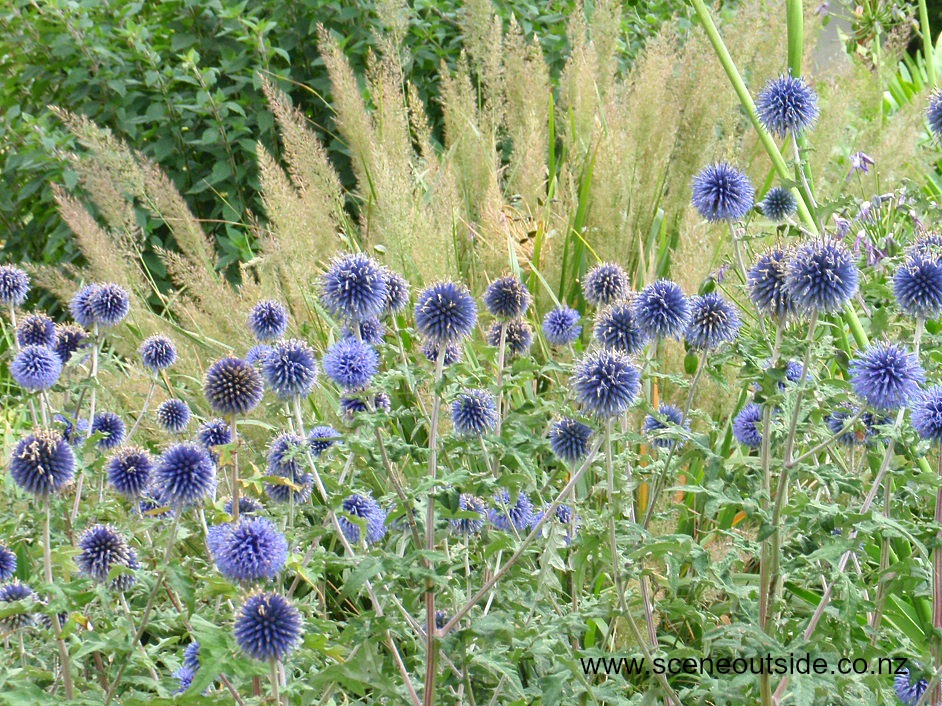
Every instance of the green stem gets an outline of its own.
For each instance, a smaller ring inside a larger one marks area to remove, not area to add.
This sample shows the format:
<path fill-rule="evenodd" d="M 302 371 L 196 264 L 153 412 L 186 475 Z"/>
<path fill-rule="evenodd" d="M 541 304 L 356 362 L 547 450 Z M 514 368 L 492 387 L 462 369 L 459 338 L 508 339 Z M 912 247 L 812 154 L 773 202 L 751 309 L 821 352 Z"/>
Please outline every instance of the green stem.
<path fill-rule="evenodd" d="M 929 23 L 929 18 L 926 0 L 919 0 L 919 10 L 921 31 L 923 42 L 923 51 L 927 69 L 927 75 L 930 88 L 935 88 L 936 84 L 936 69 L 934 59 L 934 48 L 932 35 Z"/>
<path fill-rule="evenodd" d="M 787 0 L 786 9 L 786 18 L 788 42 L 788 67 L 792 76 L 797 77 L 801 75 L 803 51 L 803 5 L 802 0 Z"/>
<path fill-rule="evenodd" d="M 238 522 L 239 518 L 240 489 L 239 478 L 238 441 L 236 419 L 234 415 L 230 417 L 230 434 L 231 438 L 230 442 L 233 446 L 232 456 L 231 485 L 232 512 L 231 514 L 233 523 Z"/>
<path fill-rule="evenodd" d="M 435 699 L 435 684 L 437 672 L 436 659 L 437 648 L 435 614 L 435 589 L 433 580 L 430 576 L 426 582 L 425 592 L 427 637 L 426 638 L 426 668 L 423 697 L 423 706 L 433 706 Z M 434 482 L 437 474 L 439 417 L 442 398 L 439 388 L 442 378 L 446 345 L 440 344 L 436 361 L 434 382 L 435 394 L 430 417 L 428 477 Z M 435 508 L 434 487 L 427 496 L 425 549 L 430 554 L 435 549 Z M 500 351 L 500 365 L 502 369 L 503 339 Z M 430 559 L 426 559 L 427 569 L 432 570 Z M 501 371 L 498 369 L 498 384 L 500 384 Z"/>
<path fill-rule="evenodd" d="M 272 695 L 275 706 L 281 706 L 280 688 L 280 680 L 278 668 L 278 660 L 271 660 L 270 663 L 271 672 L 270 672 Z"/>
<path fill-rule="evenodd" d="M 60 667 L 67 700 L 71 700 L 75 697 L 72 679 L 70 656 L 62 635 L 62 626 L 60 625 L 58 612 L 54 612 L 52 618 L 52 626 L 56 639 L 61 663 Z M 49 498 L 46 498 L 45 507 L 43 545 L 44 570 L 46 583 L 51 586 L 53 582 L 53 576 L 51 554 L 51 533 L 50 529 L 51 519 L 51 512 Z"/>

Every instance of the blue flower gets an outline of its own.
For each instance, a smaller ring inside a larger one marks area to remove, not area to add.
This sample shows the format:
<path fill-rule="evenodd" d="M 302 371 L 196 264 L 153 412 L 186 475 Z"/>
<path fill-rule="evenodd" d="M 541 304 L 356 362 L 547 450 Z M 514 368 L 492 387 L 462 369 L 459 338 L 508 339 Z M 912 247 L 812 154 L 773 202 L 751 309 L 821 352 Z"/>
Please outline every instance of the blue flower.
<path fill-rule="evenodd" d="M 97 323 L 94 310 L 92 306 L 92 301 L 98 289 L 98 285 L 92 284 L 83 287 L 74 295 L 70 301 L 69 306 L 70 312 L 76 323 L 85 328 L 91 328 Z"/>
<path fill-rule="evenodd" d="M 264 506 L 259 502 L 253 498 L 241 495 L 239 499 L 239 516 L 256 514 L 264 510 Z M 227 514 L 232 515 L 233 507 L 232 499 L 229 499 L 224 505 L 224 509 Z"/>
<path fill-rule="evenodd" d="M 195 672 L 199 669 L 201 665 L 199 657 L 200 655 L 200 645 L 198 641 L 194 640 L 184 649 L 183 667 L 191 670 Z"/>
<path fill-rule="evenodd" d="M 341 330 L 341 338 L 358 338 L 368 344 L 376 346 L 382 344 L 385 336 L 385 326 L 378 318 L 368 319 L 352 325 L 356 328 L 352 329 L 348 326 L 344 326 Z M 359 336 L 356 335 L 358 330 Z"/>
<path fill-rule="evenodd" d="M 531 526 L 534 514 L 533 504 L 528 495 L 524 491 L 519 492 L 515 503 L 511 504 L 510 493 L 506 490 L 499 490 L 495 495 L 495 507 L 491 508 L 488 514 L 490 520 L 499 530 L 510 531 L 512 527 L 518 533 L 522 532 Z"/>
<path fill-rule="evenodd" d="M 690 306 L 691 312 L 690 321 L 685 336 L 686 341 L 692 348 L 701 349 L 714 349 L 724 342 L 735 340 L 741 325 L 741 321 L 734 305 L 724 299 L 717 293 L 712 292 L 704 295 L 693 297 Z"/>
<path fill-rule="evenodd" d="M 521 355 L 529 350 L 532 344 L 532 330 L 528 323 L 522 320 L 513 320 L 504 322 L 494 322 L 487 333 L 487 341 L 490 346 L 500 347 L 501 328 L 504 327 L 505 349 L 510 356 Z"/>
<path fill-rule="evenodd" d="M 648 414 L 645 418 L 643 424 L 643 430 L 646 435 L 653 437 L 653 442 L 656 447 L 669 449 L 674 447 L 677 443 L 677 439 L 673 437 L 675 432 L 670 426 L 681 426 L 682 422 L 684 428 L 689 430 L 689 422 L 683 420 L 683 414 L 679 408 L 670 404 L 661 404 L 657 410 L 657 415 Z"/>
<path fill-rule="evenodd" d="M 601 263 L 586 273 L 582 280 L 582 288 L 584 296 L 587 302 L 596 306 L 605 306 L 618 302 L 628 296 L 629 290 L 629 277 L 622 267 L 614 263 Z"/>
<path fill-rule="evenodd" d="M 16 330 L 16 337 L 20 347 L 37 346 L 54 347 L 56 339 L 56 329 L 53 320 L 44 313 L 34 313 L 26 316 L 21 320 Z"/>
<path fill-rule="evenodd" d="M 124 574 L 109 581 L 109 575 L 113 568 L 117 566 L 132 568 L 132 559 L 133 553 L 126 539 L 111 526 L 104 524 L 96 524 L 86 529 L 79 539 L 78 548 L 82 551 L 76 558 L 76 563 L 80 571 L 98 583 L 109 583 L 113 589 L 124 590 L 134 583 L 133 575 Z M 135 556 L 133 563 L 137 564 Z"/>
<path fill-rule="evenodd" d="M 76 353 L 82 346 L 87 336 L 85 330 L 78 326 L 73 324 L 55 325 L 56 335 L 53 345 L 53 349 L 64 366 L 69 361 L 74 353 Z"/>
<path fill-rule="evenodd" d="M 942 443 L 942 386 L 936 385 L 922 392 L 918 396 L 911 412 L 912 425 L 920 436 L 935 443 Z"/>
<path fill-rule="evenodd" d="M 173 509 L 170 504 L 169 500 L 165 497 L 163 490 L 152 482 L 150 486 L 144 492 L 139 503 L 139 510 L 142 516 L 154 518 L 164 518 L 173 513 Z"/>
<path fill-rule="evenodd" d="M 762 408 L 757 403 L 750 403 L 743 408 L 733 420 L 732 429 L 734 437 L 741 445 L 755 448 L 761 446 L 761 426 Z"/>
<path fill-rule="evenodd" d="M 56 414 L 53 418 L 56 423 L 62 427 L 61 433 L 66 442 L 74 446 L 76 446 L 87 438 L 88 426 L 88 422 L 82 418 L 75 424 L 73 419 L 68 418 L 61 414 Z"/>
<path fill-rule="evenodd" d="M 830 313 L 840 308 L 858 291 L 858 271 L 851 254 L 839 241 L 811 241 L 800 247 L 786 265 L 786 286 L 788 293 L 799 309 L 809 312 Z"/>
<path fill-rule="evenodd" d="M 250 364 L 238 358 L 228 357 L 216 361 L 207 371 L 204 386 L 204 393 L 210 406 L 215 413 L 226 416 L 233 415 L 243 415 L 257 406 L 263 397 L 263 388 L 261 376 Z"/>
<path fill-rule="evenodd" d="M 310 450 L 315 457 L 321 456 L 324 452 L 337 443 L 340 439 L 340 435 L 338 431 L 329 425 L 315 426 L 309 433 L 308 438 L 308 442 Z"/>
<path fill-rule="evenodd" d="M 189 424 L 190 418 L 190 409 L 184 401 L 176 399 L 168 399 L 159 405 L 156 411 L 157 422 L 167 431 L 178 434 L 183 432 Z"/>
<path fill-rule="evenodd" d="M 661 279 L 647 286 L 632 300 L 632 312 L 639 327 L 646 336 L 652 339 L 669 337 L 678 338 L 683 336 L 690 320 L 690 303 L 679 286 L 675 282 Z"/>
<path fill-rule="evenodd" d="M 92 435 L 100 433 L 102 436 L 96 443 L 97 448 L 104 450 L 108 450 L 120 446 L 124 439 L 126 434 L 126 427 L 122 419 L 116 413 L 106 411 L 96 413 L 91 424 L 90 433 Z"/>
<path fill-rule="evenodd" d="M 786 366 L 785 377 L 788 382 L 796 383 L 800 381 L 804 370 L 802 363 L 795 361 L 789 361 Z"/>
<path fill-rule="evenodd" d="M 458 395 L 452 404 L 452 420 L 456 434 L 463 436 L 480 436 L 495 429 L 498 419 L 498 413 L 495 400 L 492 394 L 484 390 L 476 389 L 466 389 Z"/>
<path fill-rule="evenodd" d="M 461 361 L 463 355 L 461 347 L 455 344 L 446 344 L 443 360 L 443 366 L 446 367 Z M 425 342 L 422 347 L 422 353 L 431 363 L 436 363 L 441 346 L 431 342 Z"/>
<path fill-rule="evenodd" d="M 248 327 L 253 336 L 260 342 L 266 342 L 281 338 L 285 334 L 288 324 L 288 313 L 284 305 L 276 301 L 266 300 L 257 303 L 249 313 L 247 321 Z"/>
<path fill-rule="evenodd" d="M 117 451 L 109 460 L 107 466 L 108 479 L 115 491 L 128 498 L 135 498 L 141 496 L 149 486 L 154 469 L 154 461 L 148 452 L 138 446 L 128 446 Z"/>
<path fill-rule="evenodd" d="M 0 582 L 6 582 L 12 579 L 15 575 L 17 567 L 17 557 L 15 553 L 5 546 L 0 543 Z"/>
<path fill-rule="evenodd" d="M 634 354 L 641 351 L 646 340 L 646 336 L 637 322 L 630 303 L 623 302 L 612 305 L 600 312 L 596 321 L 593 333 L 597 342 L 607 348 L 621 351 L 628 354 Z"/>
<path fill-rule="evenodd" d="M 894 688 L 897 696 L 903 706 L 916 706 L 920 703 L 925 692 L 928 688 L 928 682 L 925 678 L 914 679 L 909 669 L 904 668 L 899 671 L 894 678 Z"/>
<path fill-rule="evenodd" d="M 797 211 L 797 200 L 791 190 L 784 187 L 773 187 L 767 191 L 765 196 L 760 204 L 762 212 L 768 219 L 774 222 L 780 223 L 785 221 Z"/>
<path fill-rule="evenodd" d="M 128 315 L 130 307 L 130 295 L 125 289 L 116 284 L 107 283 L 98 285 L 88 302 L 93 314 L 95 323 L 102 327 L 111 327 L 117 324 Z"/>
<path fill-rule="evenodd" d="M 570 505 L 560 504 L 556 508 L 553 514 L 553 518 L 558 524 L 563 525 L 566 529 L 566 533 L 564 540 L 566 545 L 570 545 L 578 530 L 579 517 L 575 516 Z M 531 527 L 534 527 L 542 521 L 546 514 L 544 510 L 534 515 L 531 522 Z"/>
<path fill-rule="evenodd" d="M 927 111 L 927 118 L 932 135 L 937 139 L 942 139 L 942 90 L 938 89 L 932 91 L 929 97 Z"/>
<path fill-rule="evenodd" d="M 801 78 L 784 75 L 770 80 L 756 99 L 756 107 L 759 120 L 768 131 L 779 137 L 784 137 L 789 134 L 798 135 L 813 125 L 818 115 L 817 96 L 813 89 Z"/>
<path fill-rule="evenodd" d="M 384 303 L 384 313 L 393 314 L 398 313 L 405 309 L 409 301 L 409 283 L 403 276 L 387 268 L 384 268 L 384 274 L 386 278 L 387 291 Z"/>
<path fill-rule="evenodd" d="M 186 692 L 190 688 L 193 679 L 196 675 L 196 671 L 185 667 L 183 667 L 174 672 L 173 676 L 178 680 L 178 686 L 174 693 L 175 694 L 181 694 Z"/>
<path fill-rule="evenodd" d="M 230 425 L 224 420 L 219 418 L 215 418 L 206 421 L 200 425 L 197 435 L 198 441 L 205 447 L 210 448 L 231 443 L 232 437 Z"/>
<path fill-rule="evenodd" d="M 516 319 L 522 317 L 527 310 L 531 300 L 529 291 L 525 284 L 517 277 L 509 275 L 498 279 L 488 286 L 483 297 L 485 306 L 492 315 L 500 319 Z"/>
<path fill-rule="evenodd" d="M 925 375 L 917 357 L 904 346 L 894 343 L 879 342 L 872 345 L 861 355 L 852 361 L 850 367 L 851 383 L 856 394 L 870 406 L 880 411 L 891 412 L 909 403 L 918 393 L 920 384 L 924 381 Z"/>
<path fill-rule="evenodd" d="M 568 345 L 578 339 L 583 328 L 579 323 L 580 315 L 577 310 L 564 306 L 559 306 L 546 314 L 543 320 L 542 330 L 546 339 L 551 345 L 558 346 Z"/>
<path fill-rule="evenodd" d="M 40 430 L 25 437 L 16 444 L 10 460 L 10 471 L 15 484 L 31 494 L 44 498 L 64 487 L 73 477 L 75 466 L 75 458 L 71 447 L 59 434 L 49 430 Z"/>
<path fill-rule="evenodd" d="M 907 314 L 914 317 L 937 318 L 942 311 L 942 265 L 937 258 L 919 252 L 915 252 L 907 257 L 897 270 L 893 279 L 894 294 L 901 309 Z"/>
<path fill-rule="evenodd" d="M 379 356 L 373 347 L 362 341 L 352 338 L 347 338 L 339 341 L 330 347 L 324 357 L 323 361 L 324 371 L 333 381 L 346 390 L 353 391 L 366 388 L 378 370 Z"/>
<path fill-rule="evenodd" d="M 265 493 L 273 500 L 280 503 L 287 503 L 293 498 L 295 503 L 305 502 L 310 496 L 313 484 L 313 476 L 302 471 L 306 460 L 305 440 L 294 434 L 283 433 L 276 437 L 269 446 L 267 458 L 268 467 L 267 476 L 285 479 L 286 483 L 265 482 Z"/>
<path fill-rule="evenodd" d="M 268 386 L 281 398 L 309 395 L 317 380 L 318 370 L 314 352 L 307 343 L 298 339 L 288 339 L 275 345 L 270 353 L 262 362 L 262 373 Z"/>
<path fill-rule="evenodd" d="M 747 285 L 750 298 L 760 313 L 766 316 L 783 321 L 797 312 L 796 304 L 786 286 L 786 271 L 788 263 L 788 254 L 783 249 L 773 249 L 761 255 L 747 274 Z"/>
<path fill-rule="evenodd" d="M 0 603 L 11 603 L 27 599 L 39 600 L 36 594 L 29 586 L 18 581 L 14 581 L 0 586 Z M 0 618 L 0 633 L 6 634 L 31 627 L 36 623 L 35 615 L 27 610 L 17 612 Z"/>
<path fill-rule="evenodd" d="M 388 271 L 366 255 L 358 253 L 344 256 L 334 260 L 321 279 L 321 301 L 330 314 L 341 319 L 354 322 L 379 317 L 385 310 L 388 291 Z"/>
<path fill-rule="evenodd" d="M 615 417 L 624 413 L 635 401 L 640 391 L 640 371 L 624 353 L 602 349 L 589 353 L 576 364 L 571 381 L 576 399 L 591 414 L 598 417 Z"/>
<path fill-rule="evenodd" d="M 244 359 L 247 364 L 254 366 L 260 366 L 272 351 L 272 346 L 265 344 L 259 344 L 248 350 Z"/>
<path fill-rule="evenodd" d="M 7 307 L 21 305 L 25 300 L 29 290 L 29 278 L 26 272 L 12 265 L 0 265 L 0 304 Z"/>
<path fill-rule="evenodd" d="M 51 349 L 44 346 L 27 346 L 18 352 L 10 364 L 10 373 L 14 380 L 23 388 L 30 391 L 38 391 L 48 389 L 54 385 L 60 377 L 62 369 L 62 364 L 59 358 Z"/>
<path fill-rule="evenodd" d="M 292 650 L 301 637 L 302 620 L 299 613 L 290 601 L 276 593 L 259 593 L 249 597 L 240 610 L 234 628 L 235 639 L 242 651 L 249 656 L 262 661 L 281 660 Z"/>
<path fill-rule="evenodd" d="M 357 414 L 369 411 L 367 402 L 359 396 L 355 395 L 345 395 L 340 398 L 339 403 L 340 411 L 348 420 L 352 420 Z M 391 400 L 388 394 L 383 391 L 379 391 L 374 396 L 372 402 L 372 410 L 376 411 L 381 410 L 389 412 L 391 409 Z"/>
<path fill-rule="evenodd" d="M 549 433 L 549 442 L 552 452 L 563 461 L 573 464 L 585 458 L 588 453 L 588 443 L 593 430 L 585 424 L 574 419 L 566 417 L 555 421 L 552 426 Z"/>
<path fill-rule="evenodd" d="M 275 578 L 283 567 L 288 555 L 288 545 L 285 537 L 270 520 L 259 517 L 252 517 L 238 521 L 216 544 L 212 551 L 219 572 L 228 580 L 234 582 L 250 582 Z"/>
<path fill-rule="evenodd" d="M 476 517 L 450 519 L 449 523 L 453 531 L 459 534 L 468 535 L 478 534 L 483 527 L 485 518 L 487 513 L 487 509 L 484 501 L 476 496 L 466 493 L 462 493 L 459 497 L 458 510 L 465 512 L 474 513 Z"/>
<path fill-rule="evenodd" d="M 708 165 L 695 176 L 692 186 L 692 203 L 703 218 L 712 222 L 742 220 L 748 213 L 754 204 L 754 189 L 746 175 L 728 163 L 722 162 Z"/>
<path fill-rule="evenodd" d="M 372 497 L 359 494 L 353 494 L 344 500 L 342 506 L 343 513 L 363 521 L 366 527 L 366 542 L 369 544 L 378 542 L 386 535 L 385 519 L 387 514 Z M 342 532 L 349 542 L 356 544 L 360 541 L 360 526 L 342 514 L 338 519 Z"/>
<path fill-rule="evenodd" d="M 860 416 L 856 425 L 852 425 L 847 431 L 842 431 L 849 420 L 858 415 L 859 409 L 850 410 L 844 409 L 838 409 L 830 413 L 827 418 L 827 425 L 830 432 L 838 436 L 836 441 L 846 446 L 856 446 L 865 442 L 869 444 L 877 433 L 876 425 L 883 424 L 890 422 L 885 418 L 879 418 L 870 412 L 865 412 Z"/>
<path fill-rule="evenodd" d="M 155 373 L 168 368 L 173 365 L 177 357 L 177 351 L 172 341 L 164 335 L 153 335 L 143 341 L 139 348 L 139 352 L 144 366 Z"/>
<path fill-rule="evenodd" d="M 419 295 L 414 312 L 416 329 L 427 342 L 439 345 L 455 344 L 471 334 L 477 319 L 477 308 L 473 298 L 465 286 L 452 282 L 439 282 L 423 290 Z"/>
<path fill-rule="evenodd" d="M 216 483 L 216 469 L 213 460 L 206 449 L 196 444 L 185 442 L 170 446 L 159 458 L 154 475 L 154 485 L 159 489 L 163 500 L 173 507 L 196 504 L 205 496 L 211 493 Z"/>

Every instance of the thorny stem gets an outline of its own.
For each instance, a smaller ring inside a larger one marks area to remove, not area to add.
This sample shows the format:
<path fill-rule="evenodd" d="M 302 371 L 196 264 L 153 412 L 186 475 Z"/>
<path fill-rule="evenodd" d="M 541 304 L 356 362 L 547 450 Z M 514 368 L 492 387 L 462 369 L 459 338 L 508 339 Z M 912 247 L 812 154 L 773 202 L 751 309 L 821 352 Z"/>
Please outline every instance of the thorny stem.
<path fill-rule="evenodd" d="M 231 514 L 233 523 L 237 523 L 239 519 L 240 487 L 239 482 L 239 467 L 238 442 L 236 418 L 233 414 L 229 419 L 231 442 L 233 446 L 232 456 L 231 485 L 232 512 Z"/>
<path fill-rule="evenodd" d="M 60 668 L 64 686 L 66 698 L 71 701 L 74 697 L 74 691 L 71 670 L 71 662 L 69 652 L 62 635 L 62 626 L 60 625 L 58 612 L 54 612 L 51 621 L 57 643 L 60 660 Z M 50 500 L 46 497 L 43 533 L 43 552 L 45 579 L 47 584 L 51 586 L 53 582 L 53 576 L 51 554 L 51 534 L 50 530 L 51 518 Z"/>
<path fill-rule="evenodd" d="M 278 661 L 274 659 L 270 661 L 270 669 L 271 671 L 270 676 L 273 700 L 276 706 L 281 706 L 280 688 L 280 679 L 278 665 Z"/>
<path fill-rule="evenodd" d="M 500 437 L 503 415 L 503 379 L 505 359 L 505 352 L 507 328 L 507 322 L 501 320 L 500 329 L 499 344 L 497 361 L 496 384 L 498 396 L 497 403 L 497 413 L 496 434 Z"/>
<path fill-rule="evenodd" d="M 436 651 L 435 594 L 433 578 L 429 577 L 426 581 L 425 593 L 427 634 L 426 639 L 426 668 L 423 698 L 423 706 L 433 706 L 435 699 L 434 689 L 437 671 L 436 666 Z M 436 480 L 438 455 L 438 428 L 441 403 L 441 395 L 438 389 L 443 376 L 443 367 L 446 348 L 443 342 L 439 347 L 436 361 L 434 382 L 435 392 L 430 419 L 428 476 L 431 481 Z M 431 554 L 435 544 L 435 519 L 434 486 L 427 497 L 425 550 Z M 500 388 L 501 371 L 503 366 L 503 335 L 506 329 L 502 325 L 502 337 L 499 357 L 498 388 Z M 427 570 L 432 571 L 431 561 L 428 557 L 425 561 Z M 498 426 L 500 423 L 500 414 L 498 410 Z"/>

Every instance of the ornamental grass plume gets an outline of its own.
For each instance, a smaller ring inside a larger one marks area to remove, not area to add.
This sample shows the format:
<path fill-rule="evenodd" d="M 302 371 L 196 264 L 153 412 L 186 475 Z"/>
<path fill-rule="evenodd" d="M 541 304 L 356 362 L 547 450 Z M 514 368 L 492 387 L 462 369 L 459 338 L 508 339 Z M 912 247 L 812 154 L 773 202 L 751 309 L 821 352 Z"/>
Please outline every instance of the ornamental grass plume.
<path fill-rule="evenodd" d="M 588 454 L 589 441 L 593 430 L 587 425 L 569 417 L 565 417 L 555 421 L 552 425 L 549 432 L 549 442 L 551 450 L 556 457 L 567 463 L 574 464 L 585 458 Z"/>
<path fill-rule="evenodd" d="M 925 374 L 917 356 L 901 344 L 877 341 L 850 363 L 851 384 L 856 394 L 869 405 L 878 411 L 891 412 L 910 403 L 918 393 L 919 387 L 925 380 Z"/>
<path fill-rule="evenodd" d="M 629 295 L 629 277 L 622 267 L 614 263 L 600 263 L 586 273 L 582 280 L 582 286 L 583 294 L 587 302 L 597 307 L 607 306 L 620 301 Z"/>
<path fill-rule="evenodd" d="M 259 593 L 249 597 L 240 609 L 235 622 L 234 633 L 237 644 L 246 655 L 262 661 L 281 660 L 292 651 L 301 638 L 302 624 L 299 612 L 289 600 L 276 593 Z"/>

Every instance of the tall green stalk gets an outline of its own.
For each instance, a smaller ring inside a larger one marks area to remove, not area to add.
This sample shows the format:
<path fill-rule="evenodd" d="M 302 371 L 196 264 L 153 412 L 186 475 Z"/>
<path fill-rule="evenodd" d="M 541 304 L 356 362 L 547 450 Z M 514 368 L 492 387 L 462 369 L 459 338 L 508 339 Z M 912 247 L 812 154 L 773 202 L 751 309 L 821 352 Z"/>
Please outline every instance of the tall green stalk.
<path fill-rule="evenodd" d="M 919 0 L 920 30 L 923 41 L 923 52 L 927 70 L 927 75 L 930 88 L 936 88 L 936 69 L 934 59 L 934 46 L 933 39 L 929 23 L 929 18 L 926 0 Z"/>
<path fill-rule="evenodd" d="M 804 39 L 803 24 L 803 5 L 802 0 L 787 0 L 786 7 L 786 17 L 788 44 L 788 68 L 791 75 L 797 77 L 801 75 Z"/>

